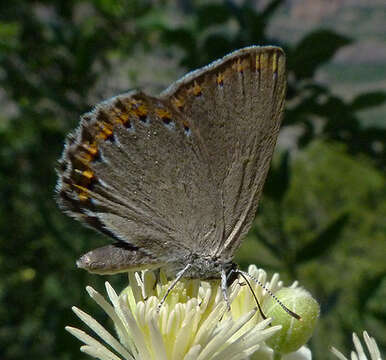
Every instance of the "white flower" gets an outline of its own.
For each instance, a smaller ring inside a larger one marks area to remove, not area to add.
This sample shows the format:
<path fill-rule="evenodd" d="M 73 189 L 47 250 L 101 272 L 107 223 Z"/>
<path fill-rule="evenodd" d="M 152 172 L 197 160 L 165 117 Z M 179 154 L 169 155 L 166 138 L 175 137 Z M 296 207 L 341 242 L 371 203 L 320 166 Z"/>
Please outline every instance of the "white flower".
<path fill-rule="evenodd" d="M 158 282 L 153 271 L 144 271 L 141 276 L 137 273 L 129 273 L 130 285 L 118 296 L 107 281 L 106 288 L 111 304 L 106 301 L 100 294 L 90 287 L 87 288 L 88 293 L 103 309 L 114 323 L 119 340 L 110 334 L 105 328 L 89 315 L 75 307 L 73 309 L 77 316 L 93 330 L 103 342 L 96 340 L 81 330 L 71 327 L 65 328 L 83 342 L 82 351 L 101 360 L 154 360 L 182 359 L 187 360 L 237 360 L 246 359 L 263 345 L 264 341 L 279 330 L 280 326 L 269 326 L 270 319 L 262 321 L 259 314 L 257 314 L 253 296 L 248 294 L 246 287 L 235 282 L 229 290 L 232 308 L 229 313 L 218 282 L 206 282 L 198 280 L 180 280 L 157 313 L 157 306 L 170 285 L 162 272 Z M 255 267 L 250 270 L 265 283 L 266 274 Z M 258 298 L 262 303 L 266 295 L 264 290 L 254 286 Z M 281 286 L 275 275 L 268 287 L 278 290 Z"/>
<path fill-rule="evenodd" d="M 283 360 L 312 360 L 312 354 L 310 350 L 306 346 L 302 346 L 301 348 L 294 352 L 289 353 L 281 356 L 280 359 Z M 272 360 L 276 359 L 274 350 L 269 347 L 265 345 L 262 345 L 250 358 L 250 360 Z"/>
<path fill-rule="evenodd" d="M 381 355 L 376 342 L 374 338 L 370 337 L 366 331 L 363 332 L 363 337 L 369 353 L 370 357 L 368 358 L 356 333 L 353 333 L 353 341 L 356 351 L 351 351 L 351 360 L 365 360 L 369 359 L 374 360 L 381 360 Z M 336 349 L 337 348 L 332 347 L 331 350 L 340 360 L 349 360 L 341 352 Z"/>

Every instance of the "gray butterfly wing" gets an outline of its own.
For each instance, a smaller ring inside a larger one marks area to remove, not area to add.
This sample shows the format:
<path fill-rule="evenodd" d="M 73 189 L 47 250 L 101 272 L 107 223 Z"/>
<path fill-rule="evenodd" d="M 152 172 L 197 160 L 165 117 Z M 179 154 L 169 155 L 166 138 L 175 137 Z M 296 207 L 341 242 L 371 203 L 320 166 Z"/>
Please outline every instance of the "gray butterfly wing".
<path fill-rule="evenodd" d="M 224 227 L 220 238 L 200 238 L 200 248 L 211 249 L 211 254 L 227 259 L 232 258 L 234 251 L 240 244 L 242 238 L 249 230 L 255 215 L 258 203 L 269 167 L 279 130 L 283 109 L 286 89 L 285 56 L 281 49 L 274 47 L 250 47 L 239 50 L 204 68 L 189 74 L 174 84 L 162 94 L 161 98 L 179 100 L 184 114 L 191 122 L 202 138 L 203 152 L 207 158 L 215 188 L 220 190 L 221 209 Z"/>
<path fill-rule="evenodd" d="M 212 181 L 206 155 L 202 153 L 202 146 L 199 134 L 190 126 L 190 122 L 166 100 L 154 98 L 141 93 L 134 93 L 119 96 L 99 105 L 90 113 L 84 115 L 77 130 L 68 137 L 62 158 L 57 188 L 59 205 L 71 216 L 128 245 L 130 251 L 137 250 L 149 256 L 144 261 L 161 264 L 178 260 L 197 250 L 201 239 L 220 237 L 223 227 L 221 213 L 220 193 Z M 137 268 L 139 258 L 135 258 L 133 253 L 131 264 L 121 264 L 125 267 Z M 101 254 L 93 252 L 94 262 L 99 263 Z M 92 270 L 84 263 L 86 269 Z"/>
<path fill-rule="evenodd" d="M 57 188 L 59 204 L 72 216 L 127 245 L 127 252 L 122 263 L 113 268 L 118 271 L 120 267 L 139 268 L 144 264 L 164 264 L 187 258 L 192 253 L 230 258 L 252 222 L 273 151 L 279 127 L 285 92 L 284 55 L 280 49 L 272 47 L 250 47 L 231 54 L 216 62 L 181 79 L 157 98 L 140 93 L 121 95 L 97 106 L 94 110 L 83 117 L 77 130 L 68 137 L 62 158 Z"/>

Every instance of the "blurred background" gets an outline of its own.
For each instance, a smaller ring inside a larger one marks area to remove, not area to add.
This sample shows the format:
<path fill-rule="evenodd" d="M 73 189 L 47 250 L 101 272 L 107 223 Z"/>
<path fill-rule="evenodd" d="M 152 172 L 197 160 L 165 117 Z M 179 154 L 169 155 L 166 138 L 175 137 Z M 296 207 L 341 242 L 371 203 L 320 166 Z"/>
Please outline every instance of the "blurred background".
<path fill-rule="evenodd" d="M 103 293 L 103 281 L 108 280 L 119 290 L 128 282 L 125 275 L 105 277 L 93 276 L 75 268 L 75 261 L 80 254 L 99 245 L 106 244 L 108 240 L 65 216 L 58 209 L 54 201 L 55 167 L 62 150 L 65 134 L 76 126 L 80 115 L 102 100 L 137 87 L 156 94 L 186 72 L 201 66 L 235 49 L 254 44 L 271 44 L 283 46 L 287 54 L 289 82 L 286 111 L 278 146 L 255 223 L 236 258 L 244 269 L 250 262 L 262 267 L 272 274 L 277 271 L 288 285 L 296 279 L 318 299 L 322 308 L 321 320 L 310 344 L 315 359 L 333 359 L 327 348 L 332 345 L 347 354 L 352 345 L 351 333 L 366 330 L 377 339 L 381 352 L 385 351 L 386 289 L 386 189 L 385 185 L 386 93 L 386 29 L 384 0 L 293 0 L 241 1 L 60 0 L 14 0 L 0 2 L 0 359 L 78 359 L 87 357 L 79 353 L 79 342 L 63 330 L 65 325 L 81 325 L 71 310 L 72 304 L 85 308 L 103 323 L 108 322 L 88 297 L 84 289 L 88 283 Z"/>

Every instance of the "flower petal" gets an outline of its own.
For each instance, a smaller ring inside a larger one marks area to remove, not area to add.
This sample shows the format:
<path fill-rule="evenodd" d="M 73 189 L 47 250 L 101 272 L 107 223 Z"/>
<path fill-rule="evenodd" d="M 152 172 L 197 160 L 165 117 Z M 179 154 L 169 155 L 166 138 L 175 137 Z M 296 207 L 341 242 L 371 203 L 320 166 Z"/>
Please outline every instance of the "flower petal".
<path fill-rule="evenodd" d="M 364 331 L 363 334 L 364 339 L 370 354 L 370 358 L 373 360 L 381 360 L 381 354 L 378 347 L 376 342 L 374 338 L 370 337 L 366 331 Z"/>
<path fill-rule="evenodd" d="M 154 318 L 150 320 L 148 325 L 149 327 L 150 336 L 152 345 L 152 349 L 156 350 L 156 351 L 155 355 L 153 352 L 153 358 L 161 360 L 168 360 L 164 342 L 158 326 L 157 322 Z"/>
<path fill-rule="evenodd" d="M 132 314 L 129 309 L 127 305 L 127 296 L 125 295 L 119 298 L 119 305 L 118 310 L 121 314 L 121 318 L 129 330 L 137 349 L 141 359 L 149 359 L 151 358 L 142 332 Z"/>
<path fill-rule="evenodd" d="M 367 360 L 366 356 L 363 349 L 362 345 L 356 333 L 353 333 L 353 336 L 352 336 L 355 349 L 359 360 Z"/>
<path fill-rule="evenodd" d="M 92 355 L 93 356 L 103 360 L 108 359 L 121 360 L 101 343 L 93 338 L 83 331 L 79 329 L 68 326 L 64 328 L 74 336 L 87 345 L 88 346 L 82 346 L 81 349 L 83 352 L 83 349 L 87 348 L 87 352 L 91 355 L 91 351 L 93 354 L 99 354 L 98 356 Z M 124 359 L 130 360 L 134 360 L 134 358 L 130 355 Z"/>
<path fill-rule="evenodd" d="M 85 346 L 81 346 L 80 350 L 84 353 L 85 353 L 95 358 L 102 360 L 122 360 L 122 359 L 118 357 L 107 349 L 108 348 L 97 348 L 89 346 L 83 345 Z"/>
<path fill-rule="evenodd" d="M 330 351 L 334 354 L 341 360 L 348 360 L 341 352 L 334 347 L 332 347 L 331 346 Z"/>
<path fill-rule="evenodd" d="M 103 340 L 115 350 L 120 354 L 127 358 L 131 357 L 131 355 L 106 329 L 93 318 L 88 314 L 76 307 L 72 307 L 72 309 L 77 316 L 87 325 Z"/>
<path fill-rule="evenodd" d="M 86 289 L 89 295 L 105 312 L 110 318 L 113 322 L 116 328 L 116 330 L 120 339 L 125 338 L 125 335 L 127 332 L 122 322 L 118 316 L 114 309 L 104 298 L 104 297 L 95 290 L 90 286 L 87 286 Z M 110 284 L 109 285 L 111 288 Z M 111 300 L 111 295 L 110 298 Z"/>

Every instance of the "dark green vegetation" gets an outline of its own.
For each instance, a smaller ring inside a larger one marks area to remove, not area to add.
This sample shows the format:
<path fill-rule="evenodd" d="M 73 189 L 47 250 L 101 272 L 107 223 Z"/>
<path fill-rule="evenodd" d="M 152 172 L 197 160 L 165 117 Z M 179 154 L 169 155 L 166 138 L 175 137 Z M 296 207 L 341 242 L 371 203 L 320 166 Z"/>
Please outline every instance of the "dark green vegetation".
<path fill-rule="evenodd" d="M 269 177 L 255 225 L 236 258 L 243 267 L 254 262 L 272 272 L 279 271 L 285 281 L 299 280 L 322 304 L 322 319 L 311 343 L 315 359 L 332 358 L 327 347 L 333 345 L 347 353 L 351 345 L 351 332 L 367 330 L 385 350 L 384 323 L 386 316 L 385 222 L 386 214 L 385 187 L 385 126 L 378 120 L 368 125 L 359 118 L 359 112 L 371 110 L 385 103 L 386 95 L 383 91 L 361 93 L 349 101 L 334 95 L 329 88 L 313 80 L 318 67 L 327 65 L 337 50 L 349 44 L 352 40 L 327 29 L 315 29 L 290 46 L 268 37 L 266 28 L 283 1 L 274 0 L 258 12 L 246 2 L 241 6 L 229 1 L 199 5 L 194 2 L 180 1 L 180 8 L 161 1 L 155 6 L 148 1 L 76 0 L 16 1 L 1 2 L 0 16 L 0 161 L 0 359 L 80 359 L 78 342 L 63 330 L 66 324 L 79 324 L 69 308 L 74 305 L 93 311 L 92 302 L 88 300 L 84 287 L 89 284 L 102 291 L 106 278 L 119 288 L 127 281 L 124 275 L 105 278 L 89 275 L 75 268 L 74 263 L 79 254 L 104 243 L 106 239 L 63 215 L 57 208 L 53 196 L 56 177 L 54 168 L 62 149 L 65 134 L 76 126 L 80 114 L 89 110 L 91 105 L 138 84 L 154 90 L 161 89 L 186 71 L 204 65 L 234 49 L 253 44 L 277 44 L 284 47 L 288 56 L 289 78 L 288 101 L 282 130 L 297 134 L 288 150 L 279 150 Z"/>

